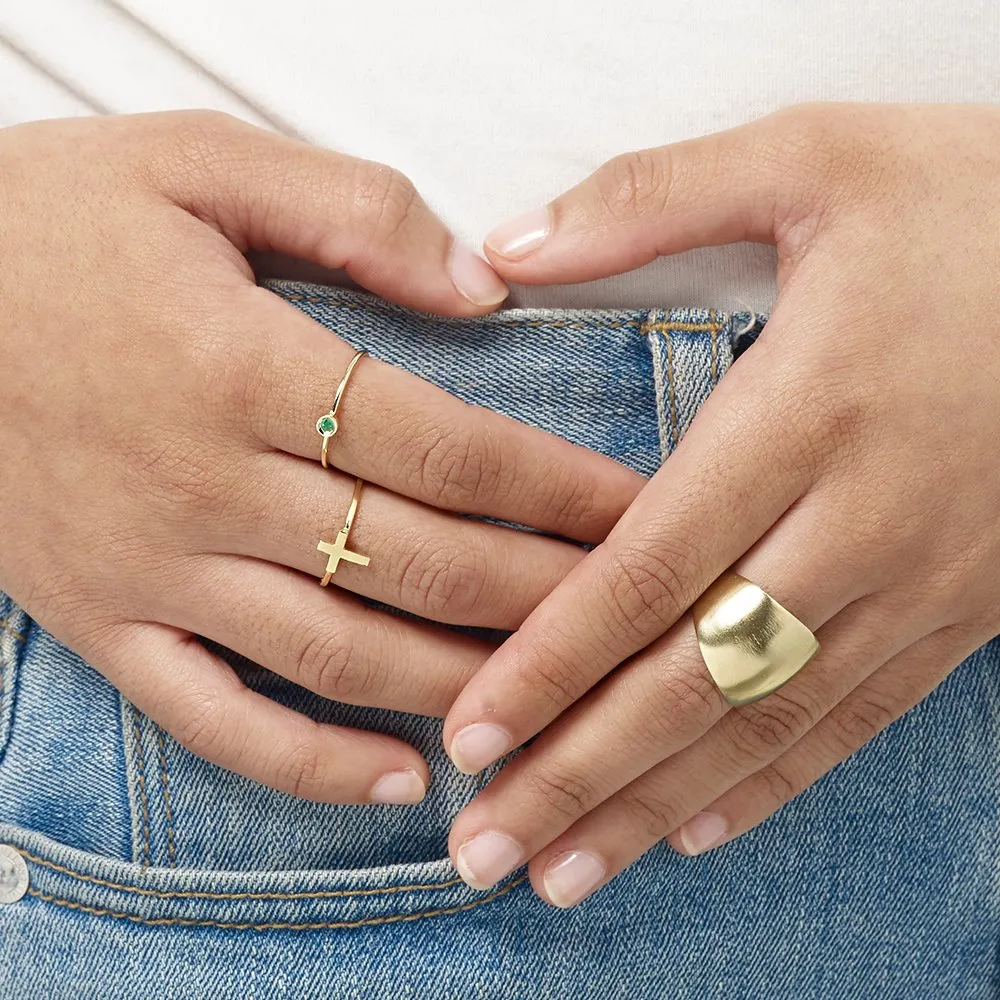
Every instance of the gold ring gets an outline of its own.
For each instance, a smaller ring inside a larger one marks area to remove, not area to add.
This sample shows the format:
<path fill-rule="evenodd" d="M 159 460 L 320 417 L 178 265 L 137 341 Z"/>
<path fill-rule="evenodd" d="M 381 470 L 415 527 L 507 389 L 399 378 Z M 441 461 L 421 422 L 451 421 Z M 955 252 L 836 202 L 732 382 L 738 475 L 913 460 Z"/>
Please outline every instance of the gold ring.
<path fill-rule="evenodd" d="M 819 644 L 812 632 L 798 619 L 760 588 L 731 570 L 721 576 L 696 600 L 693 611 L 694 623 L 701 652 L 712 678 L 729 702 L 735 706 L 750 703 L 766 696 L 791 679 L 819 651 Z"/>
<path fill-rule="evenodd" d="M 339 426 L 337 415 L 340 404 L 352 372 L 360 360 L 368 353 L 364 350 L 358 350 L 349 363 L 342 379 L 337 387 L 331 409 L 317 420 L 316 429 L 323 439 L 321 457 L 323 467 L 328 469 L 328 450 L 330 439 L 337 433 Z"/>
<path fill-rule="evenodd" d="M 332 543 L 321 540 L 316 548 L 328 556 L 328 560 L 325 574 L 320 582 L 323 587 L 327 586 L 332 576 L 336 571 L 341 561 L 352 563 L 362 566 L 368 566 L 370 562 L 370 557 L 350 550 L 346 547 L 348 539 L 358 507 L 362 488 L 364 484 L 362 479 L 357 478 L 351 502 L 343 526 Z"/>

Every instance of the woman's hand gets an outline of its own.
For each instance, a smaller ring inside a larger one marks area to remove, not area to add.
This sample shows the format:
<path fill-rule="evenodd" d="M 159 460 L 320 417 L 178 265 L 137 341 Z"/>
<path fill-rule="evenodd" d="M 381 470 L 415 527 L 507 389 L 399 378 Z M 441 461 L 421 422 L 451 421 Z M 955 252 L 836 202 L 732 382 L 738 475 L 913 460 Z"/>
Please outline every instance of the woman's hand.
<path fill-rule="evenodd" d="M 427 766 L 413 748 L 387 736 L 320 725 L 251 691 L 194 637 L 208 636 L 321 695 L 355 703 L 440 715 L 491 649 L 484 643 L 367 608 L 347 590 L 444 622 L 513 629 L 581 557 L 572 544 L 454 516 L 453 510 L 520 522 L 568 537 L 600 540 L 637 492 L 640 478 L 608 460 L 484 410 L 469 407 L 417 378 L 367 358 L 350 381 L 330 455 L 339 472 L 322 469 L 316 426 L 354 350 L 255 283 L 243 250 L 272 250 L 348 271 L 361 285 L 398 302 L 453 315 L 480 315 L 501 301 L 507 290 L 487 264 L 456 244 L 403 177 L 388 168 L 289 142 L 215 113 L 182 113 L 28 125 L 0 132 L 0 284 L 3 405 L 0 409 L 0 585 L 40 623 L 94 664 L 132 701 L 196 754 L 279 789 L 320 801 L 419 801 L 427 782 Z M 342 563 L 329 590 L 316 584 L 327 563 L 316 542 L 332 539 L 344 522 L 356 475 L 368 481 L 350 543 L 372 559 L 368 568 Z"/>
<path fill-rule="evenodd" d="M 746 239 L 777 244 L 780 295 L 763 335 L 726 376 L 674 453 L 602 544 L 580 564 L 470 682 L 446 718 L 445 743 L 459 768 L 472 772 L 542 732 L 454 822 L 451 855 L 469 883 L 484 888 L 527 859 L 538 894 L 558 905 L 571 905 L 611 878 L 664 836 L 679 851 L 694 855 L 755 826 L 925 696 L 965 657 L 1000 631 L 1000 345 L 995 308 L 1000 287 L 1000 110 L 987 107 L 894 107 L 802 106 L 705 139 L 618 157 L 543 211 L 500 228 L 487 243 L 500 275 L 520 282 L 577 282 L 636 267 L 661 254 Z M 700 655 L 688 608 L 729 566 L 761 586 L 818 634 L 821 651 L 789 684 L 755 704 L 731 709 L 713 683 Z"/>

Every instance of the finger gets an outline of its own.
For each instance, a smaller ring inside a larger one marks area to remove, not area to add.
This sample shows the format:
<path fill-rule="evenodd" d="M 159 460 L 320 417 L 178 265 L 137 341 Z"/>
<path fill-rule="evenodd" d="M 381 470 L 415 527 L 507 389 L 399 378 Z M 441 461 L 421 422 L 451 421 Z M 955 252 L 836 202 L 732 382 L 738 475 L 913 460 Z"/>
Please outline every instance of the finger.
<path fill-rule="evenodd" d="M 493 647 L 482 640 L 371 608 L 336 588 L 324 589 L 300 574 L 266 562 L 232 556 L 206 556 L 176 597 L 165 598 L 160 613 L 167 623 L 212 640 L 322 696 L 340 702 L 442 717 L 458 689 L 480 666 Z"/>
<path fill-rule="evenodd" d="M 330 583 L 431 620 L 453 624 L 515 630 L 535 605 L 579 562 L 584 552 L 577 546 L 541 535 L 448 514 L 365 483 L 347 544 L 348 551 L 369 558 L 367 566 L 344 560 L 337 565 Z M 250 477 L 254 489 L 237 491 L 224 516 L 213 519 L 212 542 L 219 550 L 266 560 L 322 578 L 329 565 L 329 554 L 318 550 L 318 542 L 333 543 L 344 522 L 357 480 L 277 452 L 255 458 Z"/>
<path fill-rule="evenodd" d="M 197 129 L 191 126 L 191 115 L 149 117 L 169 145 L 165 156 L 154 164 L 161 190 L 187 211 L 214 224 L 240 250 L 276 251 L 333 269 L 343 269 L 361 285 L 386 298 L 429 311 L 451 315 L 477 315 L 491 310 L 507 296 L 507 287 L 484 260 L 454 240 L 403 175 L 387 166 L 343 155 L 266 132 L 226 115 L 210 112 L 201 116 Z"/>
<path fill-rule="evenodd" d="M 751 386 L 765 384 L 750 358 L 740 373 L 734 370 L 706 402 L 680 445 L 597 549 L 587 555 L 470 682 L 448 714 L 444 732 L 445 745 L 459 769 L 471 774 L 537 733 L 615 667 L 669 630 L 707 587 L 753 545 L 807 490 L 814 475 L 811 463 L 802 460 L 805 439 L 814 429 L 784 400 L 779 404 Z"/>
<path fill-rule="evenodd" d="M 948 674 L 981 645 L 983 636 L 971 638 L 966 628 L 948 627 L 931 634 L 900 654 L 852 692 L 800 741 L 766 767 L 757 771 L 726 792 L 670 836 L 671 845 L 684 853 L 697 853 L 727 842 L 755 827 L 868 742 L 934 690 Z"/>
<path fill-rule="evenodd" d="M 821 154 L 828 146 L 818 145 L 809 157 L 802 154 L 803 112 L 779 113 L 733 129 L 666 146 L 625 153 L 605 163 L 588 178 L 544 207 L 500 225 L 487 236 L 484 249 L 499 273 L 509 280 L 527 283 L 581 282 L 638 268 L 657 257 L 699 247 L 742 241 L 773 242 L 813 207 L 817 177 L 826 170 Z M 787 127 L 792 113 L 801 120 L 793 130 Z"/>
<path fill-rule="evenodd" d="M 158 624 L 136 623 L 101 634 L 87 656 L 129 700 L 198 757 L 280 791 L 303 798 L 334 803 L 395 802 L 401 804 L 422 800 L 430 776 L 425 762 L 413 748 L 389 736 L 320 724 L 247 688 L 224 662 L 210 653 L 190 634 Z"/>
<path fill-rule="evenodd" d="M 643 478 L 608 458 L 488 410 L 467 404 L 417 377 L 371 358 L 363 358 L 352 374 L 338 412 L 339 428 L 330 443 L 330 460 L 336 468 L 433 506 L 510 521 L 583 541 L 600 541 L 641 487 Z M 269 446 L 318 461 L 322 445 L 315 421 L 330 409 L 334 391 L 355 351 L 305 316 L 264 289 L 248 289 L 238 317 L 256 345 L 248 353 L 249 367 L 232 393 L 259 439 Z"/>
<path fill-rule="evenodd" d="M 814 660 L 784 688 L 733 715 L 707 670 L 689 617 L 685 617 L 665 636 L 609 676 L 602 685 L 554 722 L 529 748 L 512 761 L 456 819 L 452 833 L 453 845 L 470 845 L 482 830 L 501 831 L 529 858 L 591 810 L 650 769 L 693 744 L 700 745 L 707 732 L 738 725 L 748 760 L 767 752 L 777 740 L 790 741 L 833 705 Z M 815 500 L 791 513 L 737 566 L 815 631 L 860 597 L 871 581 L 831 545 L 797 559 L 815 536 L 817 516 L 837 536 L 837 523 L 824 504 Z M 846 652 L 858 652 L 849 617 L 847 628 L 855 645 Z M 871 628 L 862 628 L 859 634 L 870 641 Z M 456 847 L 456 857 L 461 858 L 463 847 Z"/>
<path fill-rule="evenodd" d="M 806 737 L 826 715 L 893 656 L 910 647 L 926 629 L 900 595 L 881 595 L 854 603 L 820 630 L 821 650 L 813 662 L 777 692 L 756 703 L 730 710 L 700 739 L 650 769 L 585 816 L 543 849 L 532 862 L 532 875 L 543 896 L 558 905 L 573 905 L 598 886 L 582 884 L 583 871 L 603 870 L 602 882 L 620 872 L 649 848 L 743 778 L 764 768 Z M 885 628 L 887 620 L 895 624 L 891 631 Z"/>

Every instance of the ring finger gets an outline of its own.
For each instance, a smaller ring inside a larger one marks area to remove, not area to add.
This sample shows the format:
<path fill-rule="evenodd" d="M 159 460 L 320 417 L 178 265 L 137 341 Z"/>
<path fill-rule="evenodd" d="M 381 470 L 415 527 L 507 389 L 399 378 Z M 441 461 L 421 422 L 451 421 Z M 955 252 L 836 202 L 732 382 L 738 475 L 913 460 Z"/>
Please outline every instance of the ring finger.
<path fill-rule="evenodd" d="M 330 583 L 420 616 L 445 623 L 515 630 L 533 608 L 585 555 L 580 547 L 537 534 L 477 521 L 444 512 L 366 483 L 361 492 L 356 515 L 345 545 L 348 551 L 369 558 L 367 566 L 345 560 L 338 564 Z M 224 516 L 214 521 L 212 545 L 218 550 L 263 559 L 322 578 L 331 563 L 329 553 L 318 550 L 318 543 L 333 544 L 345 522 L 357 480 L 279 452 L 255 457 L 248 477 L 254 488 L 231 494 L 234 498 Z"/>
<path fill-rule="evenodd" d="M 476 887 L 486 887 L 504 874 L 500 858 L 526 860 L 591 810 L 651 768 L 697 741 L 731 709 L 707 670 L 688 614 L 664 636 L 610 675 L 588 697 L 578 702 L 521 754 L 455 820 L 451 840 L 457 865 Z M 831 545 L 816 552 L 810 560 L 793 559 L 789 554 L 808 550 L 807 540 L 816 536 L 815 511 L 824 508 L 803 503 L 778 523 L 735 568 L 759 584 L 815 631 L 863 595 L 878 577 L 843 564 L 840 554 Z M 808 701 L 795 717 L 784 705 L 790 694 L 783 689 L 737 715 L 737 719 L 758 719 L 764 739 L 771 728 L 800 729 L 828 708 L 827 703 Z M 802 674 L 812 675 L 823 668 L 813 661 Z"/>
<path fill-rule="evenodd" d="M 853 603 L 819 632 L 821 650 L 813 661 L 817 669 L 797 674 L 780 692 L 759 703 L 733 709 L 700 739 L 650 770 L 595 809 L 532 859 L 531 879 L 542 896 L 560 907 L 573 905 L 628 866 L 654 844 L 698 814 L 700 810 L 747 777 L 762 770 L 824 724 L 828 714 L 895 655 L 919 640 L 926 632 L 926 624 L 904 618 L 904 602 L 884 595 Z M 693 825 L 689 835 L 705 845 L 723 836 L 715 820 L 702 818 Z M 677 842 L 686 853 L 696 853 L 694 841 Z M 890 636 L 884 627 L 887 620 L 895 620 L 897 627 Z"/>

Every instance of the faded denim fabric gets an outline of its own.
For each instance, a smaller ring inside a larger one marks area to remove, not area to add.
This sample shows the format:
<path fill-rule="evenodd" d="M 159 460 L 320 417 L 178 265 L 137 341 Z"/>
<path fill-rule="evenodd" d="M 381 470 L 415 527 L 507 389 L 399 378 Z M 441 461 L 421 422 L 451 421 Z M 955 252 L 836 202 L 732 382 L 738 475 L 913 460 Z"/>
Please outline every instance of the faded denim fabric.
<path fill-rule="evenodd" d="M 0 842 L 23 853 L 31 882 L 23 898 L 0 907 L 0 997 L 5 998 L 455 998 L 903 998 L 980 999 L 999 995 L 1000 809 L 1000 642 L 983 647 L 923 703 L 760 828 L 720 849 L 690 860 L 662 845 L 580 907 L 563 913 L 539 901 L 519 872 L 488 893 L 471 890 L 454 875 L 444 848 L 451 819 L 480 786 L 453 769 L 441 750 L 440 720 L 334 704 L 228 655 L 246 683 L 315 718 L 390 732 L 409 740 L 429 758 L 434 780 L 420 807 L 335 806 L 296 800 L 189 755 L 104 680 L 0 593 Z M 354 292 L 276 281 L 270 288 L 346 340 L 468 399 L 606 453 L 650 476 L 683 435 L 701 403 L 762 325 L 755 317 L 703 310 L 595 311 L 512 310 L 474 321 L 422 316 Z"/>

